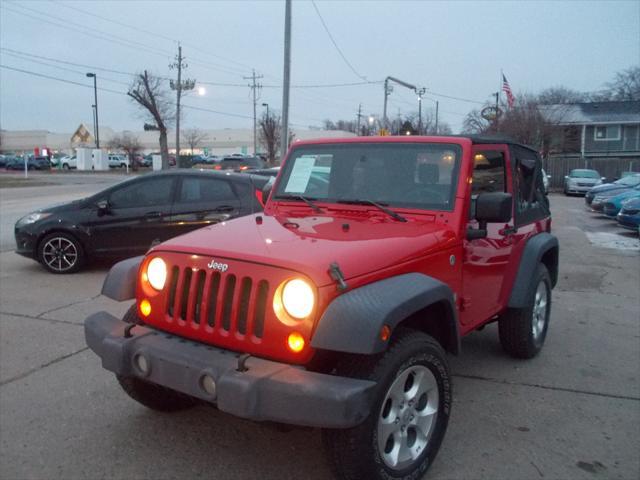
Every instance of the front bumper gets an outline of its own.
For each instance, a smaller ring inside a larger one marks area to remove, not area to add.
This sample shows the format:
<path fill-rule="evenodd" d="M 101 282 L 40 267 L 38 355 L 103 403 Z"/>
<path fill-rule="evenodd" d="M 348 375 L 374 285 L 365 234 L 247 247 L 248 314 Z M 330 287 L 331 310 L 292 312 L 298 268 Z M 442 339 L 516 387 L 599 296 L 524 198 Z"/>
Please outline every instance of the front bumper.
<path fill-rule="evenodd" d="M 618 224 L 622 227 L 630 230 L 639 231 L 640 225 L 640 218 L 637 214 L 633 215 L 628 215 L 624 213 L 619 213 L 616 217 Z"/>
<path fill-rule="evenodd" d="M 128 324 L 105 312 L 98 312 L 85 319 L 85 337 L 88 345 L 101 359 L 104 368 L 120 375 L 138 377 L 217 405 L 220 410 L 239 417 L 257 421 L 270 421 L 297 425 L 332 428 L 348 428 L 359 424 L 369 415 L 375 382 L 313 372 L 294 366 L 251 356 L 246 362 L 246 371 L 238 371 L 238 353 L 191 341 L 143 326 L 134 327 L 130 338 L 124 338 L 124 330 Z M 216 396 L 211 396 L 201 387 L 204 374 L 213 377 L 216 387 Z M 149 374 L 143 374 L 133 362 L 138 355 L 143 355 L 150 366 Z"/>
<path fill-rule="evenodd" d="M 594 186 L 595 185 L 591 185 L 583 186 L 572 184 L 574 185 L 567 185 L 565 189 L 567 193 L 585 194 L 591 190 Z"/>
<path fill-rule="evenodd" d="M 31 232 L 28 228 L 20 227 L 22 228 L 15 228 L 14 232 L 16 247 L 16 253 L 29 258 L 37 258 L 37 242 L 38 238 L 36 234 Z"/>

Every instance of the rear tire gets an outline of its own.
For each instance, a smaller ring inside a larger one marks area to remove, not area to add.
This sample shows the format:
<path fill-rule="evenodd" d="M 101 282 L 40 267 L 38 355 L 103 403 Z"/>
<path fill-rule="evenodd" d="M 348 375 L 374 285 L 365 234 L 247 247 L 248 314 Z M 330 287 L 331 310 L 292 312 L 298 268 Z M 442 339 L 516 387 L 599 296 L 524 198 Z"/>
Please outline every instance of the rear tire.
<path fill-rule="evenodd" d="M 531 282 L 527 306 L 523 308 L 510 308 L 499 317 L 499 337 L 501 345 L 506 352 L 515 358 L 528 359 L 537 355 L 542 348 L 548 331 L 551 303 L 551 280 L 547 269 L 544 264 L 539 264 Z"/>
<path fill-rule="evenodd" d="M 338 366 L 338 374 L 376 381 L 372 406 L 369 416 L 358 426 L 348 429 L 323 430 L 323 442 L 337 478 L 344 480 L 401 480 L 418 479 L 426 472 L 436 455 L 446 432 L 451 407 L 452 391 L 451 378 L 443 349 L 433 338 L 421 332 L 408 329 L 398 329 L 387 351 L 379 356 L 353 356 Z"/>

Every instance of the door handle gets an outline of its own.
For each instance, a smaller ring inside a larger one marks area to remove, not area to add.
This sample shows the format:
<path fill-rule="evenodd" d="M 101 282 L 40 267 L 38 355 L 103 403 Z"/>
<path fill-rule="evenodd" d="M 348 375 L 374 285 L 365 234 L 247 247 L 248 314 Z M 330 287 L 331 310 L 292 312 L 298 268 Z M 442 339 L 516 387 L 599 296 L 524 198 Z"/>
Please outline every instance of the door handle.
<path fill-rule="evenodd" d="M 146 219 L 147 218 L 158 218 L 162 216 L 162 212 L 149 212 L 145 214 Z"/>

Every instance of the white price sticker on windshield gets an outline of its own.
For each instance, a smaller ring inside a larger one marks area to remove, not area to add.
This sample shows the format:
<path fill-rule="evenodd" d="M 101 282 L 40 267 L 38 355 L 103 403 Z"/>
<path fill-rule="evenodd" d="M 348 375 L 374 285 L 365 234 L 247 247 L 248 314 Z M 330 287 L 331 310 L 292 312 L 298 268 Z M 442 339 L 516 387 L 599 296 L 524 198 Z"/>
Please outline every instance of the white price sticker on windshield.
<path fill-rule="evenodd" d="M 316 160 L 316 156 L 302 156 L 296 159 L 296 160 L 285 189 L 285 193 L 305 193 Z"/>

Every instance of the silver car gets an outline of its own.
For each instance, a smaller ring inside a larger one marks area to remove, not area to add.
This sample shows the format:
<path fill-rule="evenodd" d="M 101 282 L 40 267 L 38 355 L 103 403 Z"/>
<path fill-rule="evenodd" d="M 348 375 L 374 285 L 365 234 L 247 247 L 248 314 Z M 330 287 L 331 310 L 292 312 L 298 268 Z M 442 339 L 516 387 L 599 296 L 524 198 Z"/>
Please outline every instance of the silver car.
<path fill-rule="evenodd" d="M 574 169 L 565 177 L 564 186 L 564 191 L 565 195 L 576 194 L 585 194 L 592 188 L 596 186 L 601 185 L 604 179 L 597 171 L 588 169 Z"/>

